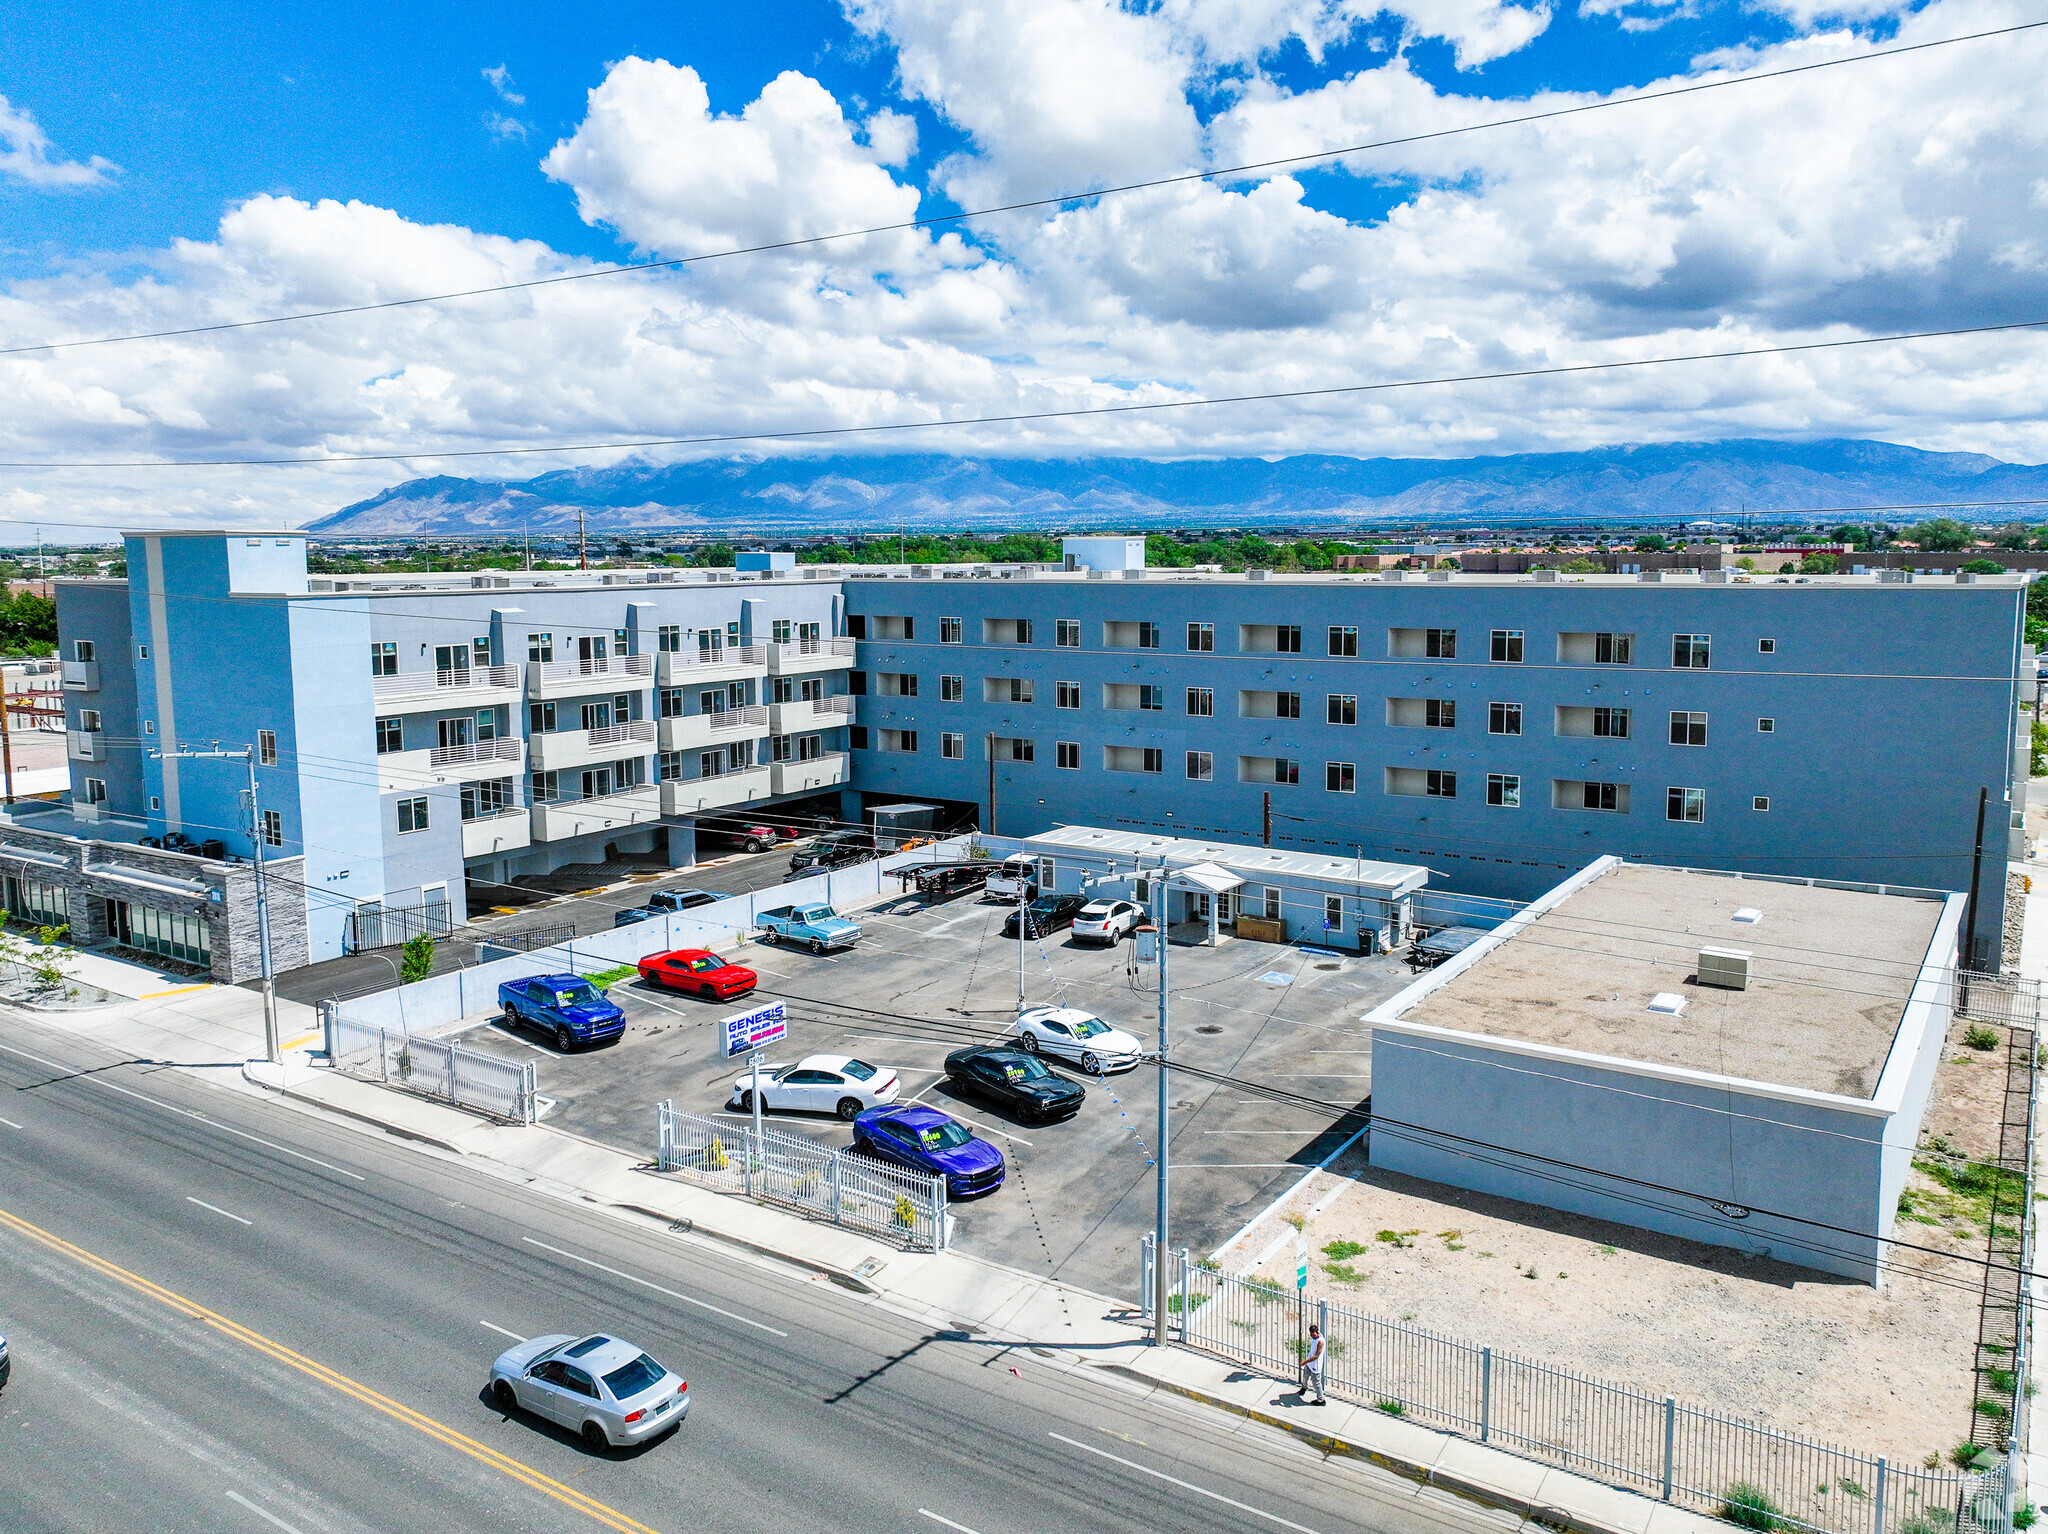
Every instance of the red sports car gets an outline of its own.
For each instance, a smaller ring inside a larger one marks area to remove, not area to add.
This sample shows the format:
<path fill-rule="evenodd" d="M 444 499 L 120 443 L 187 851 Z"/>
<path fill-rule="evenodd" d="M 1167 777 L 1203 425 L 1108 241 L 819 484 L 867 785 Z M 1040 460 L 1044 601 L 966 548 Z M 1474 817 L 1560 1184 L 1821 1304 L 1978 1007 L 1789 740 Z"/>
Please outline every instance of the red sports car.
<path fill-rule="evenodd" d="M 654 987 L 691 993 L 712 1000 L 726 1000 L 751 992 L 759 980 L 754 970 L 732 964 L 713 952 L 697 949 L 680 949 L 647 955 L 638 962 L 639 975 Z"/>

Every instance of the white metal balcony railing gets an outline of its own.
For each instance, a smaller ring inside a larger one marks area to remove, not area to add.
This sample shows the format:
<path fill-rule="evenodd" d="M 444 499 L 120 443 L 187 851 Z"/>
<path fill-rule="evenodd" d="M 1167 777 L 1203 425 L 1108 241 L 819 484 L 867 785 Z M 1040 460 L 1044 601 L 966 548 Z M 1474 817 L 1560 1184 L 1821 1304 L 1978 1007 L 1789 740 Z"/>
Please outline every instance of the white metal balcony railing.
<path fill-rule="evenodd" d="M 380 701 L 399 698 L 440 694 L 444 692 L 486 689 L 517 690 L 520 684 L 519 668 L 515 665 L 498 665 L 410 672 L 373 676 L 373 696 Z"/>
<path fill-rule="evenodd" d="M 851 664 L 856 654 L 856 641 L 848 636 L 827 638 L 798 640 L 767 646 L 767 656 L 770 669 L 778 672 L 807 670 Z"/>
<path fill-rule="evenodd" d="M 768 647 L 757 645 L 727 646 L 712 650 L 684 650 L 660 652 L 659 658 L 664 674 L 682 676 L 727 668 L 762 668 L 767 664 Z"/>
<path fill-rule="evenodd" d="M 435 769 L 461 765 L 500 762 L 516 763 L 522 759 L 521 744 L 516 738 L 501 738 L 492 740 L 429 748 L 429 766 Z"/>
<path fill-rule="evenodd" d="M 593 728 L 587 731 L 588 744 L 594 748 L 634 742 L 651 743 L 656 739 L 657 727 L 652 721 L 638 720 Z"/>
<path fill-rule="evenodd" d="M 763 729 L 769 723 L 769 709 L 762 705 L 744 705 L 740 707 L 711 712 L 700 716 L 708 721 L 708 728 L 714 732 L 728 732 L 744 728 Z"/>
<path fill-rule="evenodd" d="M 621 755 L 620 746 L 650 746 L 657 740 L 657 727 L 653 722 L 641 720 L 587 729 L 574 729 L 534 734 L 529 738 L 535 770 L 557 770 L 586 765 Z"/>
<path fill-rule="evenodd" d="M 646 677 L 653 674 L 655 657 L 647 655 L 616 655 L 607 657 L 530 664 L 530 676 L 542 683 L 565 682 L 587 677 L 618 676 Z"/>
<path fill-rule="evenodd" d="M 811 713 L 815 716 L 819 716 L 819 721 L 824 723 L 824 716 L 838 715 L 851 717 L 855 710 L 854 697 L 848 693 L 809 700 Z"/>

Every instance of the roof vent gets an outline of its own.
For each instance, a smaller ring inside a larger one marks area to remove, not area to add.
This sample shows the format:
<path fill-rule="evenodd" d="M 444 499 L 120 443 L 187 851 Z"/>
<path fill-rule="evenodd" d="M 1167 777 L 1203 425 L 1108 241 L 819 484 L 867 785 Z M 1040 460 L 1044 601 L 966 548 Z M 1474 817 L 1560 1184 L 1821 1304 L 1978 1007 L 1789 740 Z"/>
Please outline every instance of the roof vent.
<path fill-rule="evenodd" d="M 1747 990 L 1752 954 L 1742 951 L 1708 947 L 1703 947 L 1698 954 L 1697 979 L 1699 984 L 1733 990 Z"/>
<path fill-rule="evenodd" d="M 1676 993 L 1658 993 L 1652 997 L 1648 1005 L 1648 1010 L 1654 1013 L 1672 1016 L 1676 1016 L 1683 1012 L 1687 998 Z"/>
<path fill-rule="evenodd" d="M 1746 907 L 1736 909 L 1731 918 L 1734 923 L 1753 925 L 1761 922 L 1763 914 L 1759 909 Z"/>

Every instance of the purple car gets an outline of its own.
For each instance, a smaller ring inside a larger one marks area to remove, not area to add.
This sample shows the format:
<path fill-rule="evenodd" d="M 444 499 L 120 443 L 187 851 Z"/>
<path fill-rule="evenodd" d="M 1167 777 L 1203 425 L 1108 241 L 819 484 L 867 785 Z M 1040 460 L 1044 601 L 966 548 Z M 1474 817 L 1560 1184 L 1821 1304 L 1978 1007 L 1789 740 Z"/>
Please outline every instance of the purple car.
<path fill-rule="evenodd" d="M 999 1149 L 976 1137 L 948 1115 L 920 1104 L 882 1106 L 860 1113 L 854 1121 L 855 1150 L 922 1172 L 945 1175 L 949 1198 L 960 1199 L 991 1193 L 1003 1184 L 1006 1163 Z"/>

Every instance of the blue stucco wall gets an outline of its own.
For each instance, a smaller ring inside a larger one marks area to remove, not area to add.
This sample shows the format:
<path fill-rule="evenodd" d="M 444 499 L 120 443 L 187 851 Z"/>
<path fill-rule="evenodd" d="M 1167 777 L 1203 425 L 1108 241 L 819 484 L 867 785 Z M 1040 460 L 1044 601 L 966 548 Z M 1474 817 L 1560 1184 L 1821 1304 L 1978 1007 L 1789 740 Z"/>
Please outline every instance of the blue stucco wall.
<path fill-rule="evenodd" d="M 100 688 L 93 692 L 65 690 L 67 725 L 75 729 L 81 708 L 100 711 L 107 755 L 100 763 L 70 762 L 71 800 L 86 800 L 86 778 L 98 778 L 107 784 L 106 813 L 136 816 L 143 814 L 144 796 L 141 747 L 136 743 L 136 685 L 127 588 L 112 582 L 60 581 L 55 586 L 63 660 L 73 659 L 73 640 L 90 640 L 95 646 Z"/>

